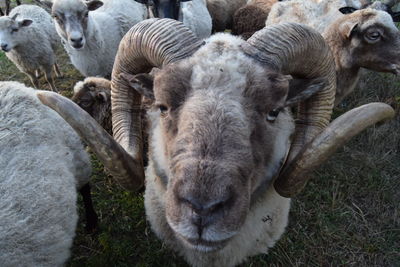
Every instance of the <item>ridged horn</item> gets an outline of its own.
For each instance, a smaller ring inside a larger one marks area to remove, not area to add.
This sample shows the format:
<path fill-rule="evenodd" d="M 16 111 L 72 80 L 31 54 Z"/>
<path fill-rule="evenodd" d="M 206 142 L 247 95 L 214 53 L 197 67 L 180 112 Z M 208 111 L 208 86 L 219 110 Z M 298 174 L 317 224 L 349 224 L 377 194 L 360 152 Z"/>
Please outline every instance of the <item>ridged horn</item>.
<path fill-rule="evenodd" d="M 309 99 L 299 105 L 296 123 L 296 131 L 289 155 L 289 162 L 294 158 L 304 145 L 310 141 L 328 125 L 332 112 L 336 87 L 335 64 L 330 49 L 320 34 L 311 28 L 297 23 L 284 23 L 267 27 L 255 33 L 247 42 L 249 46 L 244 47 L 245 52 L 268 67 L 284 74 L 289 74 L 296 78 L 301 78 L 310 79 L 321 78 L 326 81 L 325 86 L 317 93 Z"/>
<path fill-rule="evenodd" d="M 91 148 L 93 152 L 97 154 L 99 158 L 110 173 L 118 181 L 122 181 L 121 186 L 128 190 L 138 190 L 143 184 L 143 180 L 133 179 L 141 175 L 138 171 L 141 163 L 134 161 L 131 157 L 91 116 L 72 101 L 56 93 L 47 91 L 38 91 L 37 95 L 40 101 L 60 114 Z M 124 179 L 118 179 L 118 177 L 130 177 L 131 181 L 128 182 Z"/>
<path fill-rule="evenodd" d="M 172 63 L 190 56 L 203 44 L 189 29 L 180 22 L 170 19 L 148 19 L 137 24 L 128 31 L 121 41 L 114 65 L 111 84 L 112 88 L 111 94 L 113 134 L 115 139 L 132 157 L 137 162 L 142 162 L 143 160 L 141 121 L 140 111 L 141 107 L 141 95 L 130 87 L 128 83 L 121 75 L 122 73 L 127 74 L 136 74 L 150 71 L 154 67 L 160 68 L 165 65 Z M 125 184 L 130 181 L 129 177 L 119 177 L 121 183 Z M 144 180 L 143 165 L 140 165 L 141 170 L 137 172 L 142 173 L 138 179 Z"/>
<path fill-rule="evenodd" d="M 341 147 L 354 136 L 358 134 L 368 127 L 380 121 L 392 118 L 395 114 L 394 110 L 389 105 L 382 103 L 370 103 L 351 110 L 342 115 L 336 119 L 320 134 L 307 146 L 302 150 L 290 165 L 286 165 L 281 173 L 279 179 L 274 183 L 275 188 L 280 195 L 286 197 L 293 197 L 301 191 L 310 177 L 310 173 L 330 157 L 337 149 Z"/>

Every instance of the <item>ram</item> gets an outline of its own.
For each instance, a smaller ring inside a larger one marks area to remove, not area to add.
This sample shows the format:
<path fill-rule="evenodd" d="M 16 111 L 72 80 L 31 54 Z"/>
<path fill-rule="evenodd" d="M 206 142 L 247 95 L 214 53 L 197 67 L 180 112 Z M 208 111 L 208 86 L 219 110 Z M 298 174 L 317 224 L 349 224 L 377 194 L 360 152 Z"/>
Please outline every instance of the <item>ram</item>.
<path fill-rule="evenodd" d="M 93 0 L 88 1 L 78 0 L 54 0 L 52 7 L 52 15 L 55 20 L 56 29 L 73 64 L 84 76 L 93 76 L 110 77 L 115 57 L 120 40 L 131 27 L 138 22 L 147 18 L 147 11 L 145 6 L 132 0 L 105 0 L 101 1 Z"/>
<path fill-rule="evenodd" d="M 297 22 L 305 24 L 312 27 L 321 33 L 329 45 L 333 53 L 336 65 L 337 89 L 335 104 L 340 103 L 343 98 L 353 91 L 359 79 L 362 68 L 370 69 L 375 71 L 392 73 L 398 75 L 400 70 L 400 53 L 398 48 L 400 45 L 400 33 L 393 21 L 392 17 L 388 12 L 371 8 L 357 9 L 344 6 L 329 5 L 329 1 L 321 1 L 317 4 L 310 0 L 306 1 L 295 0 L 291 1 L 275 3 L 266 21 L 266 25 L 271 25 L 288 22 Z M 330 14 L 322 12 L 324 6 L 330 7 Z M 390 7 L 395 4 L 393 0 L 391 3 L 385 3 Z M 374 3 L 372 7 L 376 7 L 378 3 Z"/>
<path fill-rule="evenodd" d="M 241 263 L 249 256 L 267 252 L 283 234 L 288 221 L 290 198 L 303 188 L 312 171 L 346 141 L 369 125 L 394 115 L 393 109 L 386 104 L 374 103 L 350 111 L 329 124 L 334 100 L 336 80 L 334 62 L 329 48 L 317 32 L 299 24 L 284 24 L 268 27 L 254 34 L 248 41 L 226 34 L 217 34 L 206 40 L 205 44 L 180 23 L 173 20 L 147 20 L 133 27 L 121 42 L 112 76 L 112 111 L 114 140 L 88 114 L 66 98 L 51 92 L 40 92 L 39 97 L 43 102 L 58 111 L 81 135 L 119 182 L 128 189 L 135 190 L 143 184 L 144 177 L 140 110 L 141 95 L 153 98 L 158 109 L 151 114 L 150 160 L 146 173 L 145 210 L 152 228 L 160 239 L 181 255 L 193 266 L 231 266 Z M 161 67 L 160 71 L 156 73 L 153 86 L 142 73 L 150 71 L 152 67 Z M 297 121 L 292 114 L 289 107 L 299 103 Z M 290 82 L 288 74 L 296 78 Z"/>
<path fill-rule="evenodd" d="M 77 212 L 77 188 L 82 193 L 86 211 L 87 223 L 87 228 L 90 232 L 96 228 L 97 218 L 91 203 L 89 182 L 91 171 L 90 159 L 84 148 L 78 135 L 58 114 L 41 103 L 36 96 L 35 90 L 16 82 L 0 82 L 0 219 L 1 223 L 0 232 L 0 258 L 1 266 L 62 266 L 69 257 L 78 217 Z"/>
<path fill-rule="evenodd" d="M 15 64 L 20 71 L 27 74 L 35 88 L 39 87 L 39 78 L 41 70 L 44 74 L 46 80 L 49 84 L 51 89 L 54 91 L 56 90 L 52 73 L 52 67 L 58 77 L 61 74 L 56 63 L 55 51 L 60 42 L 50 15 L 43 9 L 37 6 L 31 5 L 21 5 L 13 8 L 9 15 L 0 17 L 0 42 L 1 48 L 9 59 Z"/>

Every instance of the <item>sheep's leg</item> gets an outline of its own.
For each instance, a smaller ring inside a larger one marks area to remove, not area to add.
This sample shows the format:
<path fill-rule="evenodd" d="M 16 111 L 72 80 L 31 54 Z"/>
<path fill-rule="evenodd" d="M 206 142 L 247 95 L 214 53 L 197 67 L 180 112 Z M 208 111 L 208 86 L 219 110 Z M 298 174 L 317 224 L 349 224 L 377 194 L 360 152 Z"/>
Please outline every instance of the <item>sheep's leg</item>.
<path fill-rule="evenodd" d="M 35 71 L 35 75 L 37 79 L 40 79 L 41 78 L 43 74 L 41 73 L 40 69 L 36 69 Z"/>
<path fill-rule="evenodd" d="M 38 89 L 39 87 L 39 81 L 34 72 L 29 72 L 31 73 L 26 73 L 29 77 L 34 87 L 34 88 Z"/>
<path fill-rule="evenodd" d="M 46 80 L 49 84 L 52 91 L 57 92 L 57 88 L 56 90 L 54 79 L 53 76 L 51 72 L 51 69 L 47 71 L 45 71 L 45 78 Z"/>
<path fill-rule="evenodd" d="M 5 2 L 6 8 L 5 13 L 7 16 L 10 12 L 10 0 L 6 0 Z"/>
<path fill-rule="evenodd" d="M 88 183 L 80 189 L 80 193 L 83 199 L 86 218 L 86 226 L 85 228 L 87 232 L 95 232 L 97 228 L 98 222 L 98 218 L 93 206 L 91 195 L 90 184 Z"/>
<path fill-rule="evenodd" d="M 53 66 L 55 74 L 56 74 L 56 77 L 62 78 L 62 74 L 57 63 L 56 62 Z"/>

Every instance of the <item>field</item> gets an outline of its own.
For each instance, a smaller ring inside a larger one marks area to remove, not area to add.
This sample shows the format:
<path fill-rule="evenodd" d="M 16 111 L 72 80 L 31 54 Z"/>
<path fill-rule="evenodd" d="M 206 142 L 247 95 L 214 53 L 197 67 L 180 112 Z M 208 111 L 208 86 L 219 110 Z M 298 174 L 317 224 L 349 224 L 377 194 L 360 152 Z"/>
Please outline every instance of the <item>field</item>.
<path fill-rule="evenodd" d="M 335 117 L 354 107 L 370 102 L 379 101 L 391 104 L 396 110 L 396 118 L 386 123 L 369 129 L 355 138 L 318 169 L 304 191 L 292 201 L 289 223 L 286 232 L 269 254 L 250 258 L 243 266 L 400 266 L 400 98 L 400 79 L 389 74 L 366 72 L 356 91 L 341 104 L 334 112 Z M 94 204 L 100 220 L 100 228 L 96 234 L 88 234 L 84 232 L 83 212 L 80 199 L 80 219 L 72 253 L 72 257 L 66 266 L 187 266 L 179 256 L 172 252 L 153 234 L 145 216 L 142 193 L 133 194 L 122 190 L 114 183 L 112 177 L 106 175 L 101 164 L 92 155 L 93 169 L 92 183 Z M 83 78 L 71 65 L 67 56 L 60 47 L 58 54 L 59 60 L 64 77 L 56 79 L 56 85 L 64 96 L 71 96 L 73 84 Z M 28 78 L 17 70 L 15 66 L 0 51 L 0 81 L 19 81 L 31 86 Z M 49 89 L 43 78 L 41 82 L 43 89 Z"/>

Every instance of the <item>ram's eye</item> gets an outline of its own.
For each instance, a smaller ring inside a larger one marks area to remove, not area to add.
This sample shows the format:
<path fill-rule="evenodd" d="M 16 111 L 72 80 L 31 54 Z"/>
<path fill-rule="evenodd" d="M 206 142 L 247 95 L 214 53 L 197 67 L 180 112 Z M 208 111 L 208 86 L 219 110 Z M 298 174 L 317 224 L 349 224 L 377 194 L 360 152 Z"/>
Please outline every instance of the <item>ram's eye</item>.
<path fill-rule="evenodd" d="M 266 120 L 270 122 L 274 122 L 278 116 L 281 110 L 281 109 L 278 108 L 278 109 L 271 110 L 267 115 Z"/>
<path fill-rule="evenodd" d="M 367 35 L 366 36 L 368 40 L 373 41 L 377 41 L 381 36 L 380 32 L 376 31 L 372 32 L 367 33 Z"/>

